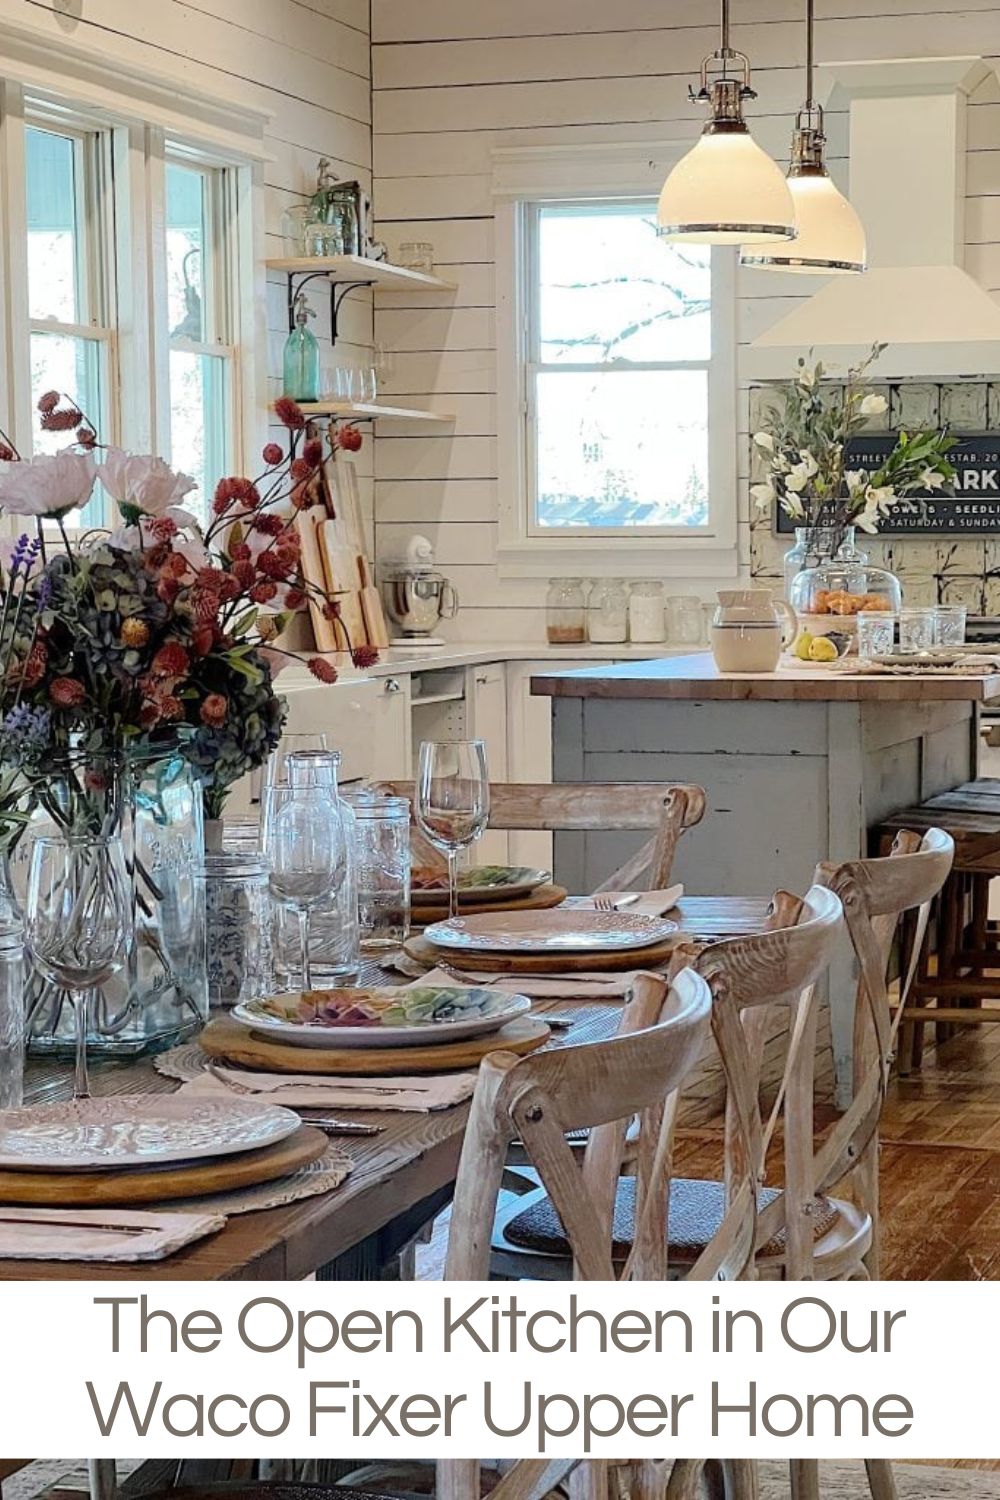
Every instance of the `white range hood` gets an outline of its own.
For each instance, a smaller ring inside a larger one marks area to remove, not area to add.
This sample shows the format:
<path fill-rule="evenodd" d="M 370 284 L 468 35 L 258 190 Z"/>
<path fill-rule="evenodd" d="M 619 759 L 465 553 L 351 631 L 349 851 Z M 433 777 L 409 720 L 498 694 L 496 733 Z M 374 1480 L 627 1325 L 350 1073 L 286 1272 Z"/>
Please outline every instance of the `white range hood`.
<path fill-rule="evenodd" d="M 850 108 L 850 197 L 867 230 L 870 269 L 864 274 L 833 278 L 756 340 L 747 352 L 746 373 L 756 379 L 787 378 L 797 357 L 810 349 L 829 366 L 842 370 L 865 356 L 874 341 L 888 343 L 876 369 L 881 378 L 988 376 L 1000 375 L 1000 304 L 964 270 L 966 118 L 967 97 L 993 70 L 979 58 L 955 57 L 828 64 L 819 71 L 829 80 L 829 108 Z"/>

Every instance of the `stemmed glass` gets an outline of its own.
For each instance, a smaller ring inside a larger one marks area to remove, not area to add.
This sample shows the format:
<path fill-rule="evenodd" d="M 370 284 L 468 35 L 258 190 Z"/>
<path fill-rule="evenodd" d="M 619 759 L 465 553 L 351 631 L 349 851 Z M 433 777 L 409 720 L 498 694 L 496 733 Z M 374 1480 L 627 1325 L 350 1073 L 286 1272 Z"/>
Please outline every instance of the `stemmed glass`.
<path fill-rule="evenodd" d="M 420 749 L 414 812 L 418 826 L 429 842 L 447 855 L 449 886 L 449 918 L 458 916 L 458 889 L 457 858 L 460 850 L 470 846 L 481 837 L 487 828 L 490 801 L 488 769 L 485 742 L 477 740 L 451 742 L 422 742 Z"/>
<path fill-rule="evenodd" d="M 286 757 L 287 784 L 273 783 L 268 789 L 264 821 L 264 851 L 270 867 L 270 886 L 273 894 L 298 914 L 303 989 L 312 988 L 310 956 L 310 918 L 312 911 L 334 891 L 347 873 L 347 855 L 344 830 L 336 793 L 337 755 L 318 751 L 294 752 Z"/>
<path fill-rule="evenodd" d="M 39 836 L 32 846 L 25 911 L 25 944 L 39 973 L 68 994 L 75 1022 L 75 1062 L 74 1099 L 90 1098 L 87 1062 L 88 1001 L 92 992 L 125 967 L 133 929 L 130 886 L 122 838 L 66 835 Z"/>

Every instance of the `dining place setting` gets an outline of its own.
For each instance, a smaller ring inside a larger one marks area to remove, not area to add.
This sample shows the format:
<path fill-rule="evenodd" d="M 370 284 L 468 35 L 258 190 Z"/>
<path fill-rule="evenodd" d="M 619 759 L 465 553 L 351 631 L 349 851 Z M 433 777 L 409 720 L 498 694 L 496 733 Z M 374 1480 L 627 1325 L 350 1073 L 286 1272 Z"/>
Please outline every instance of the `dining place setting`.
<path fill-rule="evenodd" d="M 376 1156 L 392 1165 L 395 1138 L 419 1132 L 420 1122 L 451 1116 L 474 1095 L 479 1064 L 493 1052 L 516 1056 L 605 1038 L 614 1032 L 637 974 L 666 968 L 700 923 L 668 871 L 689 803 L 667 788 L 579 788 L 579 808 L 565 815 L 566 789 L 491 786 L 485 745 L 479 740 L 422 743 L 412 785 L 369 784 L 347 792 L 337 785 L 338 757 L 321 736 L 286 736 L 264 771 L 259 819 L 225 827 L 220 844 L 266 869 L 268 910 L 252 909 L 241 939 L 247 957 L 226 1000 L 212 1004 L 202 1023 L 146 1056 L 106 1066 L 91 1056 L 88 1036 L 98 987 L 129 962 L 130 929 L 123 881 L 108 880 L 99 839 L 72 860 L 77 932 L 65 940 L 66 841 L 37 839 L 29 857 L 24 956 L 27 991 L 44 979 L 64 986 L 73 1018 L 72 1046 L 61 1056 L 28 1060 L 25 1103 L 0 1111 L 0 1260 L 143 1262 L 165 1259 L 221 1232 L 230 1221 L 347 1189 L 356 1161 Z M 476 863 L 471 856 L 490 826 L 538 817 L 509 804 L 535 797 L 560 805 L 542 821 L 600 825 L 611 803 L 626 807 L 620 825 L 649 831 L 653 840 L 594 896 L 571 895 L 544 867 Z M 89 908 L 80 907 L 80 881 L 93 877 Z M 725 929 L 727 917 L 719 902 L 707 925 Z M 649 859 L 652 890 L 633 877 Z"/>

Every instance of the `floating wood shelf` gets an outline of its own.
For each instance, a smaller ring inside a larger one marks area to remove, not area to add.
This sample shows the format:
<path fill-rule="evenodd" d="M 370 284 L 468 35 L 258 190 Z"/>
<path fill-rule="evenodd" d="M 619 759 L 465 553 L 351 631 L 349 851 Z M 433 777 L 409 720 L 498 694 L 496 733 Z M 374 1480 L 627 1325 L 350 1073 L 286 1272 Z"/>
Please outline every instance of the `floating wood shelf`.
<path fill-rule="evenodd" d="M 268 259 L 266 263 L 268 269 L 283 272 L 291 276 L 314 274 L 327 276 L 332 282 L 357 286 L 382 287 L 398 291 L 455 290 L 455 284 L 425 273 L 354 255 L 327 257 L 288 257 Z"/>
<path fill-rule="evenodd" d="M 326 416 L 347 421 L 360 422 L 382 419 L 423 422 L 435 424 L 446 424 L 454 422 L 454 416 L 423 410 L 392 407 L 379 404 L 322 401 L 313 403 L 307 402 L 297 403 L 305 415 L 312 417 Z"/>

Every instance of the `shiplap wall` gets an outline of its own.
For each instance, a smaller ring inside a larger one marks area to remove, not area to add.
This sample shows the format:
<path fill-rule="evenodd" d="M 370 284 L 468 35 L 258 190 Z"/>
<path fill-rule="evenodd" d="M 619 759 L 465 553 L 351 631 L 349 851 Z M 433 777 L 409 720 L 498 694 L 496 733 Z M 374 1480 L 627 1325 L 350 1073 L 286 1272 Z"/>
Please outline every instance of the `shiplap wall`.
<path fill-rule="evenodd" d="M 265 206 L 267 255 L 282 255 L 282 218 L 286 208 L 313 189 L 317 158 L 328 154 L 340 175 L 371 185 L 369 0 L 0 0 L 0 15 L 32 26 L 59 48 L 74 40 L 210 93 L 267 111 L 272 116 L 265 144 L 271 159 L 265 166 Z M 280 393 L 280 375 L 287 324 L 284 279 L 272 274 L 268 287 L 268 373 L 271 398 Z M 372 314 L 370 293 L 356 292 L 346 302 L 341 321 L 345 358 L 370 357 Z M 372 444 L 367 442 L 358 460 L 366 511 L 371 512 Z M 324 339 L 328 299 L 317 290 L 312 299 L 319 315 L 312 328 Z M 324 343 L 324 363 L 333 362 L 329 346 Z"/>
<path fill-rule="evenodd" d="M 694 137 L 704 116 L 687 103 L 686 92 L 704 54 L 717 46 L 716 5 L 702 0 L 532 0 L 372 0 L 376 208 L 391 252 L 407 239 L 431 240 L 443 275 L 458 282 L 458 293 L 379 303 L 375 337 L 396 351 L 388 389 L 408 404 L 433 404 L 456 413 L 455 438 L 419 436 L 419 428 L 384 428 L 376 444 L 377 550 L 385 558 L 415 529 L 432 536 L 441 562 L 459 587 L 464 605 L 452 635 L 491 640 L 542 638 L 545 583 L 498 579 L 493 561 L 497 535 L 497 435 L 491 153 L 496 146 Z M 1000 57 L 1000 8 L 991 0 L 817 0 L 820 60 L 962 54 Z M 802 100 L 804 53 L 803 0 L 736 0 L 733 44 L 751 54 L 760 97 L 749 109 L 760 144 L 779 157 L 787 156 L 792 114 Z M 1000 89 L 992 78 L 974 98 L 969 130 L 967 268 L 991 290 L 1000 289 Z M 802 279 L 751 271 L 740 276 L 739 340 L 745 346 L 806 291 Z M 749 559 L 746 417 L 742 417 L 740 507 L 741 556 Z M 837 176 L 845 170 L 846 118 L 830 117 L 831 162 Z M 710 597 L 712 580 L 703 580 L 698 591 Z"/>

